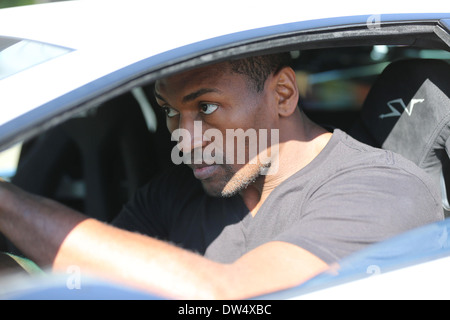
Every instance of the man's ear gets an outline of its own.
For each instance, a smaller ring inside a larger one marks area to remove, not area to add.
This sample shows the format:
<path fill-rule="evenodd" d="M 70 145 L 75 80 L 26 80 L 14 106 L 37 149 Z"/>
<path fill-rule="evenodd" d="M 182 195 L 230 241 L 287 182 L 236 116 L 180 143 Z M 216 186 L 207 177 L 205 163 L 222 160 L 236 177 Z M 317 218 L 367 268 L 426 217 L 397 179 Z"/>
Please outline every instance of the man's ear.
<path fill-rule="evenodd" d="M 275 85 L 275 91 L 277 95 L 278 99 L 278 114 L 283 117 L 287 117 L 291 115 L 296 109 L 298 104 L 299 94 L 296 79 L 295 73 L 293 69 L 289 67 L 283 67 L 279 72 L 274 75 Z"/>

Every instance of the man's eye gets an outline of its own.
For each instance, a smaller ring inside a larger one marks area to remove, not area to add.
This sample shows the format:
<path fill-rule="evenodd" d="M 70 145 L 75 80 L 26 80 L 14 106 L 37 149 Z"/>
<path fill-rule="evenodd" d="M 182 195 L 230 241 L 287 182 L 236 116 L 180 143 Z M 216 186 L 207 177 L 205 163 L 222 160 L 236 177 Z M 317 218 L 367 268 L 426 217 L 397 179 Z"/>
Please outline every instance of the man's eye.
<path fill-rule="evenodd" d="M 208 115 L 216 111 L 219 106 L 215 104 L 205 103 L 204 103 L 200 105 L 200 111 L 205 114 Z"/>
<path fill-rule="evenodd" d="M 171 118 L 177 115 L 178 115 L 178 111 L 177 111 L 174 109 L 170 107 L 164 106 L 162 107 L 168 118 Z"/>

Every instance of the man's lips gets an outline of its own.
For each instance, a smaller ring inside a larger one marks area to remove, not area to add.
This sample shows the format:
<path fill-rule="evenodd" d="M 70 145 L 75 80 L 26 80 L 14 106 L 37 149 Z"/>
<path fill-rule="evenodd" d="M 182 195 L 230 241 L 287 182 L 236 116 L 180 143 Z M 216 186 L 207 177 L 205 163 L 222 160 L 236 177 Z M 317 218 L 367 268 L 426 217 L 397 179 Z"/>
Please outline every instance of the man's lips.
<path fill-rule="evenodd" d="M 213 165 L 209 165 L 203 164 L 197 165 L 193 164 L 195 165 L 190 165 L 193 170 L 194 175 L 197 179 L 202 180 L 208 179 L 209 178 L 215 173 L 218 168 L 218 165 L 214 164 Z"/>

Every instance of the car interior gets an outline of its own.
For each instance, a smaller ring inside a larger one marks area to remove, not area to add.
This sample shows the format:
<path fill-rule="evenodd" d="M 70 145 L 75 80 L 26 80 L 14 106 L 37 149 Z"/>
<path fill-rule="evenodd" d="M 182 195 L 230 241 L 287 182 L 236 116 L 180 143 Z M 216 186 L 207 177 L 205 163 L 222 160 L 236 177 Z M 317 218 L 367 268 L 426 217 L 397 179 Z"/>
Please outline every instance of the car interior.
<path fill-rule="evenodd" d="M 301 97 L 300 106 L 311 119 L 329 129 L 340 128 L 360 140 L 374 146 L 389 149 L 402 154 L 430 173 L 442 191 L 444 210 L 450 210 L 447 192 L 450 188 L 446 183 L 450 178 L 450 128 L 448 122 L 450 114 L 450 52 L 438 49 L 426 49 L 419 47 L 387 45 L 372 45 L 363 47 L 341 47 L 322 49 L 311 49 L 291 52 Z M 171 166 L 170 153 L 174 144 L 165 125 L 165 114 L 156 104 L 153 94 L 153 84 L 149 83 L 112 99 L 40 134 L 15 146 L 17 151 L 12 170 L 1 170 L 0 175 L 26 190 L 56 200 L 102 221 L 111 221 L 134 192 L 156 174 Z M 0 234 L 0 250 L 20 254 L 18 250 Z M 410 118 L 412 113 L 420 112 L 420 118 Z"/>

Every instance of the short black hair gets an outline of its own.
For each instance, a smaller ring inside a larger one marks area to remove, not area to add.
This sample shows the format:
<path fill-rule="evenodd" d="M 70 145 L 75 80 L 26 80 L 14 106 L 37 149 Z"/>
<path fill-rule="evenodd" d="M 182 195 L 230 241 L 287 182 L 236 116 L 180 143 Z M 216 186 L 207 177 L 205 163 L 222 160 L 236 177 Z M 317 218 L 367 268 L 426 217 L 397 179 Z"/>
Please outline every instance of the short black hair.
<path fill-rule="evenodd" d="M 265 82 L 270 75 L 278 72 L 283 68 L 291 65 L 291 56 L 289 52 L 281 53 L 264 55 L 245 58 L 237 60 L 233 60 L 229 61 L 231 67 L 231 71 L 235 73 L 247 76 L 251 82 L 253 89 L 257 92 L 262 92 L 264 89 Z"/>

